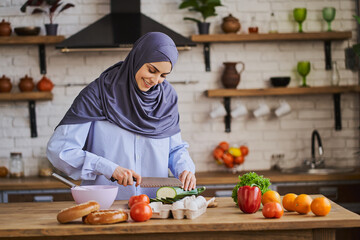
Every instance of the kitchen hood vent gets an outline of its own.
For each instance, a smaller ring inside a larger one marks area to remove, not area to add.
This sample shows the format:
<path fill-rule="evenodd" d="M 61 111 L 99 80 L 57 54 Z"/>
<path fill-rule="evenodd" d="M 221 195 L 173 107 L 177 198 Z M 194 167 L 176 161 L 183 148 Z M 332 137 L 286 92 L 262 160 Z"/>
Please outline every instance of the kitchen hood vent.
<path fill-rule="evenodd" d="M 89 26 L 56 45 L 56 49 L 61 49 L 62 52 L 89 51 L 103 51 L 126 50 L 130 50 L 137 39 L 148 32 L 163 32 L 172 38 L 179 50 L 187 50 L 197 45 L 189 39 L 175 32 L 161 24 L 146 16 L 140 12 L 140 0 L 111 0 L 111 13 L 105 16 Z"/>

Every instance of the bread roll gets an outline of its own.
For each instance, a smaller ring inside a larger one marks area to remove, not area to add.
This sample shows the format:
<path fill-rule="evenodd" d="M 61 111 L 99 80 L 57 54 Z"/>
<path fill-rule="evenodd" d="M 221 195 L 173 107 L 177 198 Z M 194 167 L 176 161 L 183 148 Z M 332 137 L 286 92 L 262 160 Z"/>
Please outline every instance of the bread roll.
<path fill-rule="evenodd" d="M 58 213 L 57 218 L 58 222 L 62 223 L 66 223 L 77 219 L 80 218 L 100 209 L 100 205 L 95 201 L 88 201 L 88 202 L 76 205 L 62 210 Z"/>

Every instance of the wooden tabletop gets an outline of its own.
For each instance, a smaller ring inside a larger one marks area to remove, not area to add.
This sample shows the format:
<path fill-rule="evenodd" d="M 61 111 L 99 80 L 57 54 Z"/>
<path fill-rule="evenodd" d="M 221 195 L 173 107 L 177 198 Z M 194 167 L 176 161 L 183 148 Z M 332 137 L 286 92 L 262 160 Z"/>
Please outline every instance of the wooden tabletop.
<path fill-rule="evenodd" d="M 254 171 L 258 174 L 270 179 L 271 183 L 288 182 L 302 182 L 325 181 L 341 181 L 360 180 L 360 169 L 350 173 L 332 174 L 323 175 L 315 174 L 287 174 L 272 170 Z M 42 189 L 60 189 L 69 188 L 65 185 L 52 177 L 28 177 L 21 179 L 14 179 L 8 178 L 0 179 L 0 190 L 19 190 Z M 196 173 L 197 185 L 205 185 L 228 184 L 235 185 L 239 181 L 238 176 L 246 173 L 245 171 L 236 173 L 226 172 L 202 172 Z M 80 184 L 80 181 L 72 181 L 77 184 Z"/>
<path fill-rule="evenodd" d="M 67 224 L 61 224 L 57 222 L 56 217 L 58 212 L 62 209 L 74 205 L 74 202 L 31 203 L 14 203 L 0 204 L 0 238 L 5 237 L 32 237 L 35 239 L 42 237 L 61 236 L 70 236 L 103 235 L 102 240 L 106 235 L 116 234 L 118 238 L 119 235 L 134 234 L 172 233 L 201 232 L 224 232 L 286 230 L 302 230 L 298 232 L 301 232 L 305 229 L 332 229 L 337 228 L 360 227 L 360 216 L 345 209 L 333 202 L 331 211 L 326 217 L 318 217 L 310 213 L 306 215 L 302 215 L 295 213 L 285 212 L 282 218 L 278 219 L 265 219 L 260 211 L 254 214 L 243 214 L 235 204 L 231 198 L 217 198 L 218 207 L 214 208 L 208 208 L 206 213 L 197 218 L 192 220 L 188 219 L 177 220 L 173 219 L 151 219 L 146 222 L 129 222 L 107 225 L 87 225 L 82 223 L 80 219 L 74 222 Z M 116 201 L 111 208 L 125 208 L 127 202 L 123 201 Z"/>

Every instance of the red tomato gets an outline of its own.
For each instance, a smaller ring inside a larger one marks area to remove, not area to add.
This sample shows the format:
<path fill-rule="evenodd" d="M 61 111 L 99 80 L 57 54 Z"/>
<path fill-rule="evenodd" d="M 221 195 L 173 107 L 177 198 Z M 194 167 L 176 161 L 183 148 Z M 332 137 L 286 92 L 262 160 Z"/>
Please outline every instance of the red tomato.
<path fill-rule="evenodd" d="M 149 198 L 146 194 L 142 194 L 137 196 L 132 196 L 129 200 L 128 205 L 130 209 L 134 204 L 142 202 L 143 203 L 149 204 L 150 203 L 150 199 Z"/>
<path fill-rule="evenodd" d="M 234 164 L 242 164 L 244 161 L 244 156 L 239 156 L 235 158 L 234 159 Z"/>
<path fill-rule="evenodd" d="M 224 163 L 226 167 L 231 168 L 235 167 L 234 166 L 234 158 L 230 153 L 226 152 L 223 156 L 222 158 Z"/>
<path fill-rule="evenodd" d="M 262 213 L 265 218 L 279 218 L 283 216 L 284 211 L 282 207 L 279 203 L 275 202 L 268 202 L 263 206 Z"/>
<path fill-rule="evenodd" d="M 213 154 L 213 155 L 216 160 L 221 159 L 222 155 L 223 157 L 224 152 L 225 151 L 220 148 L 218 147 L 214 149 Z"/>
<path fill-rule="evenodd" d="M 243 156 L 247 156 L 249 152 L 249 150 L 247 146 L 242 145 L 241 147 L 240 145 L 240 149 Z"/>
<path fill-rule="evenodd" d="M 225 151 L 227 151 L 229 148 L 229 143 L 225 141 L 221 142 L 220 142 L 218 146 L 220 148 Z"/>
<path fill-rule="evenodd" d="M 152 215 L 152 210 L 149 204 L 140 202 L 133 205 L 130 210 L 130 215 L 133 220 L 137 222 L 142 222 L 146 221 L 150 219 Z"/>

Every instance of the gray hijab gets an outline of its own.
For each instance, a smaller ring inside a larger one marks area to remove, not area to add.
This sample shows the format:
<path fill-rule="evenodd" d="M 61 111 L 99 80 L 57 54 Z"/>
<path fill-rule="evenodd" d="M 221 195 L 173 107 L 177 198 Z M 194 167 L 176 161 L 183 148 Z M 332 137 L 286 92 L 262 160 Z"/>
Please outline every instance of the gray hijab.
<path fill-rule="evenodd" d="M 177 60 L 178 52 L 172 39 L 163 33 L 157 32 L 149 32 L 136 41 L 133 48 L 124 61 L 119 62 L 106 70 L 94 81 L 82 90 L 76 98 L 59 125 L 74 124 L 106 120 L 117 125 L 122 128 L 131 132 L 144 136 L 154 138 L 163 138 L 168 137 L 180 132 L 179 123 L 179 116 L 177 104 L 177 95 L 174 89 L 166 80 L 162 83 L 152 87 L 149 91 L 144 92 L 139 89 L 136 82 L 135 77 L 136 72 L 146 63 L 154 62 L 169 61 L 173 68 Z"/>

